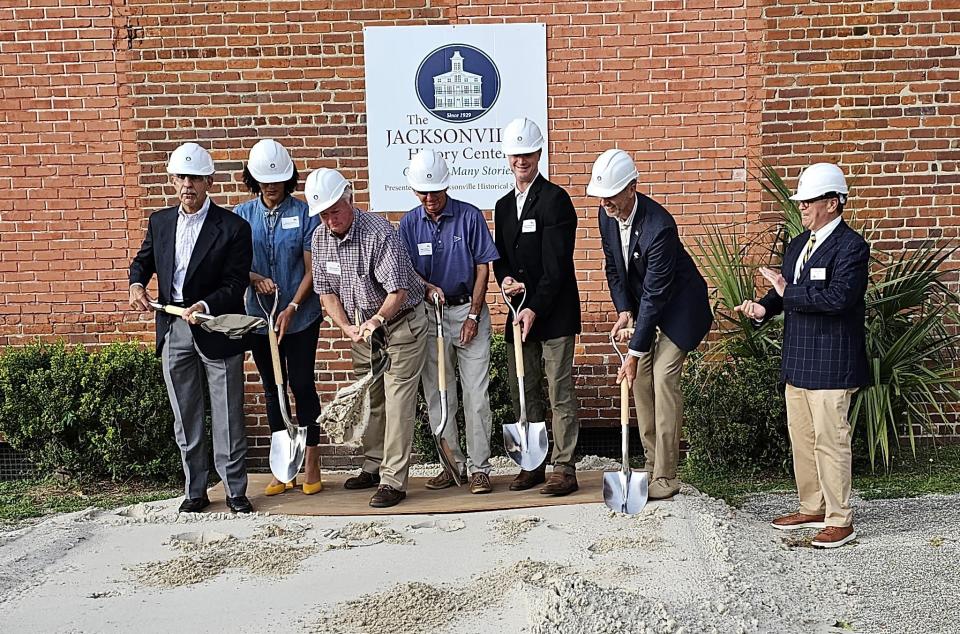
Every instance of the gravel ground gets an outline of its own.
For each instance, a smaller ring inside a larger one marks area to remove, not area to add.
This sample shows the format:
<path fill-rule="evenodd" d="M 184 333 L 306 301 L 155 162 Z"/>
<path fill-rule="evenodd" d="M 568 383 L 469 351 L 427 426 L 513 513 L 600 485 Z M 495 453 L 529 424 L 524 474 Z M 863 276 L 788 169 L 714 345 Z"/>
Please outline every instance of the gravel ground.
<path fill-rule="evenodd" d="M 828 552 L 817 552 L 819 556 L 830 559 L 849 582 L 846 589 L 852 599 L 847 614 L 842 618 L 858 632 L 868 634 L 960 634 L 960 495 L 928 495 L 920 498 L 865 501 L 855 497 L 852 501 L 857 540 L 850 545 Z M 749 497 L 740 509 L 763 522 L 796 509 L 796 496 L 792 494 L 758 494 Z M 815 530 L 804 530 L 788 534 L 801 541 L 813 536 Z"/>
<path fill-rule="evenodd" d="M 243 622 L 230 621 L 232 632 L 295 631 L 359 633 L 583 634 L 818 633 L 852 631 L 863 633 L 957 633 L 960 588 L 960 496 L 854 503 L 860 540 L 854 545 L 827 552 L 803 546 L 811 531 L 789 535 L 768 527 L 769 518 L 795 508 L 794 495 L 756 495 L 739 510 L 687 487 L 674 500 L 649 504 L 638 516 L 625 516 L 595 504 L 517 510 L 452 515 L 369 518 L 297 518 L 259 514 L 241 517 L 224 513 L 178 515 L 176 499 L 107 511 L 95 509 L 47 518 L 0 535 L 0 632 L 198 632 L 223 630 L 223 596 L 243 607 Z"/>

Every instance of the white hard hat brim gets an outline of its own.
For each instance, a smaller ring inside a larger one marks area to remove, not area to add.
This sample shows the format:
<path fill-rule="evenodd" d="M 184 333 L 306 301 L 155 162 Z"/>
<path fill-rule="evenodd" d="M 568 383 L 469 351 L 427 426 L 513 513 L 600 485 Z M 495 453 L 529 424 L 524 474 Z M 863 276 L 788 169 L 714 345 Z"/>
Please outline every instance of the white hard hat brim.
<path fill-rule="evenodd" d="M 344 182 L 336 188 L 330 197 L 324 200 L 308 203 L 308 215 L 313 216 L 317 215 L 330 208 L 340 200 L 349 183 Z"/>
<path fill-rule="evenodd" d="M 408 183 L 414 192 L 438 192 L 447 190 L 449 188 L 449 184 L 446 180 L 439 183 L 416 183 L 408 180 Z"/>
<path fill-rule="evenodd" d="M 253 178 L 260 183 L 267 183 L 286 182 L 292 177 L 294 169 L 292 162 L 283 173 L 279 174 L 262 173 L 258 172 L 248 164 L 247 168 Z"/>
<path fill-rule="evenodd" d="M 503 145 L 502 148 L 503 153 L 510 156 L 534 153 L 535 152 L 542 149 L 542 144 L 538 145 L 530 146 L 511 146 Z"/>
<path fill-rule="evenodd" d="M 204 169 L 199 169 L 191 167 L 168 165 L 167 170 L 168 174 L 173 175 L 182 174 L 180 175 L 203 176 L 210 176 L 215 173 L 215 169 L 211 167 Z"/>

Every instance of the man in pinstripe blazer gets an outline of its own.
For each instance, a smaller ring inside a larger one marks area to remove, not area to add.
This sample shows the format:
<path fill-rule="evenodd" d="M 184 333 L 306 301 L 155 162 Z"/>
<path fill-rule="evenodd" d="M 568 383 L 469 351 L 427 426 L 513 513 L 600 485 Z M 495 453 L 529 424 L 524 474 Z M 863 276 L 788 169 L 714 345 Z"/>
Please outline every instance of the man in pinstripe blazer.
<path fill-rule="evenodd" d="M 840 218 L 849 192 L 842 172 L 835 164 L 821 163 L 812 165 L 801 174 L 797 193 L 791 199 L 798 201 L 806 231 L 789 243 L 780 273 L 762 267 L 759 271 L 773 287 L 759 302 L 745 301 L 737 309 L 760 323 L 784 312 L 784 339 L 782 351 L 782 378 L 785 383 L 787 414 L 800 507 L 798 512 L 775 519 L 771 525 L 778 529 L 820 528 L 811 545 L 823 548 L 836 548 L 856 539 L 849 502 L 851 487 L 851 431 L 847 416 L 853 393 L 869 382 L 865 340 L 865 294 L 868 278 L 869 245 Z"/>

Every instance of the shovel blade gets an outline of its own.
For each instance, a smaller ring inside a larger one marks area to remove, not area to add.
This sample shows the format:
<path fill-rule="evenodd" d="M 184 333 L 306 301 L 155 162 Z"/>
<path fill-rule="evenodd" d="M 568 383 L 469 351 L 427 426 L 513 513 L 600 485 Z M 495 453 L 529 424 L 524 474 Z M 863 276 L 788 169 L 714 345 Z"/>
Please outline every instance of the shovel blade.
<path fill-rule="evenodd" d="M 447 440 L 435 435 L 434 437 L 439 458 L 444 469 L 453 480 L 457 486 L 462 486 L 463 482 L 456 460 L 455 455 Z"/>
<path fill-rule="evenodd" d="M 603 479 L 603 491 L 604 501 L 608 508 L 617 512 L 633 515 L 639 513 L 644 507 L 648 499 L 648 492 L 649 474 L 645 472 L 628 471 L 627 474 L 617 470 L 616 472 L 605 472 Z"/>
<path fill-rule="evenodd" d="M 272 433 L 269 461 L 271 472 L 280 482 L 288 483 L 292 481 L 299 472 L 304 462 L 306 442 L 306 427 L 296 427 L 296 432 L 293 437 L 285 428 Z"/>
<path fill-rule="evenodd" d="M 546 460 L 548 448 L 548 442 L 546 426 L 545 422 L 523 424 L 517 423 L 503 425 L 504 448 L 510 458 L 524 470 L 529 471 L 537 469 Z"/>

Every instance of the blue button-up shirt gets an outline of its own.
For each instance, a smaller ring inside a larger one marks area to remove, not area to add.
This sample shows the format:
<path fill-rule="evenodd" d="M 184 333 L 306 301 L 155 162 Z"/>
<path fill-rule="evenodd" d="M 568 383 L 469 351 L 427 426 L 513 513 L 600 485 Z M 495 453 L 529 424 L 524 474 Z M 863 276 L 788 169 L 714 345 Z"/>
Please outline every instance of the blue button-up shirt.
<path fill-rule="evenodd" d="M 401 238 L 417 273 L 430 284 L 440 287 L 446 296 L 472 295 L 477 265 L 488 263 L 500 257 L 481 211 L 473 205 L 448 197 L 438 222 L 434 222 L 421 205 L 407 212 L 401 220 L 399 230 Z"/>
<path fill-rule="evenodd" d="M 278 313 L 292 301 L 306 272 L 304 257 L 304 252 L 309 252 L 313 234 L 320 222 L 319 216 L 309 216 L 307 203 L 288 195 L 271 213 L 259 196 L 234 207 L 234 212 L 245 219 L 251 225 L 253 242 L 253 272 L 273 280 L 279 289 Z M 288 332 L 298 332 L 306 328 L 320 317 L 321 310 L 318 296 L 312 292 L 299 306 L 288 328 Z M 258 304 L 255 291 L 252 285 L 247 289 L 246 310 L 249 315 L 267 317 Z M 272 303 L 272 296 L 260 297 L 269 311 Z"/>

